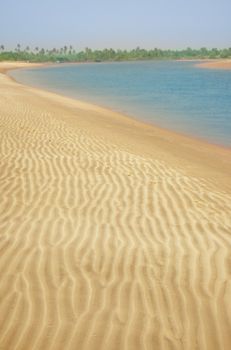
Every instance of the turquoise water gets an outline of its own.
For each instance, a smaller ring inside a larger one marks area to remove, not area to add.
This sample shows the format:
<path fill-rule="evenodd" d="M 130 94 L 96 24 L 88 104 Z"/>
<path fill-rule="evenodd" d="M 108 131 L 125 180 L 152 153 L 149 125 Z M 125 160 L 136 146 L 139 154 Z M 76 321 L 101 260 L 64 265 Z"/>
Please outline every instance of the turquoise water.
<path fill-rule="evenodd" d="M 61 64 L 56 66 L 36 69 L 29 69 L 12 71 L 11 75 L 20 82 L 54 91 L 72 97 L 108 107 L 115 110 L 151 123 L 206 140 L 210 142 L 230 147 L 231 143 L 231 70 L 211 70 L 196 68 L 192 62 L 161 61 L 159 62 L 134 62 L 112 63 L 72 64 Z"/>

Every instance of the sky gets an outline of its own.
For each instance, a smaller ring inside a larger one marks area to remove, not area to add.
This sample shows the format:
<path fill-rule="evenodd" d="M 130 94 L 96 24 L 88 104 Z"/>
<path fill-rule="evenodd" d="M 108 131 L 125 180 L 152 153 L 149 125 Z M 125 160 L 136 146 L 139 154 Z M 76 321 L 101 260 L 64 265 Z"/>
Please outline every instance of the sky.
<path fill-rule="evenodd" d="M 149 49 L 156 47 L 160 48 L 181 49 L 188 47 L 197 48 L 204 47 L 211 48 L 215 47 L 220 48 L 231 47 L 231 0 L 81 0 L 0 0 L 0 45 L 4 45 L 6 49 L 14 49 L 19 42 L 22 48 L 26 46 L 44 48 L 58 48 L 71 45 L 77 50 L 81 50 L 87 47 L 94 49 L 112 48 L 130 49 L 138 47 Z"/>

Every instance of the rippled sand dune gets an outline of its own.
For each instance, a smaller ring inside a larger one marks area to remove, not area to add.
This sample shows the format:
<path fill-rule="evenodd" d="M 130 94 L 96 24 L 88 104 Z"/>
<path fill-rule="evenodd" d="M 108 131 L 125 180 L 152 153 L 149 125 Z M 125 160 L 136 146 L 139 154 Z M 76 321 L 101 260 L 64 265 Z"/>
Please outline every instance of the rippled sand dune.
<path fill-rule="evenodd" d="M 152 127 L 103 109 L 20 85 L 0 73 L 0 273 L 0 349 L 35 350 L 39 349 L 48 350 L 108 350 L 201 349 L 231 349 L 231 159 L 230 152 Z"/>

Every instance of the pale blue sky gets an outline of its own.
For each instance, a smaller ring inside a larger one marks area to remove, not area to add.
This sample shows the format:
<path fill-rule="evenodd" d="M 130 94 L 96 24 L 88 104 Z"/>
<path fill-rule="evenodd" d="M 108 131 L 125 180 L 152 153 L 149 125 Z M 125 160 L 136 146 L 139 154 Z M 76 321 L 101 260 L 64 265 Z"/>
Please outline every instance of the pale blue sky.
<path fill-rule="evenodd" d="M 199 48 L 203 46 L 210 47 L 231 47 L 231 0 L 94 0 L 0 0 L 0 45 L 4 44 L 8 49 L 12 49 L 19 43 L 23 46 L 51 48 L 72 44 L 78 50 L 87 47 L 94 48 L 133 48 L 139 46 L 145 48 L 173 48 L 180 49 L 188 46 Z"/>

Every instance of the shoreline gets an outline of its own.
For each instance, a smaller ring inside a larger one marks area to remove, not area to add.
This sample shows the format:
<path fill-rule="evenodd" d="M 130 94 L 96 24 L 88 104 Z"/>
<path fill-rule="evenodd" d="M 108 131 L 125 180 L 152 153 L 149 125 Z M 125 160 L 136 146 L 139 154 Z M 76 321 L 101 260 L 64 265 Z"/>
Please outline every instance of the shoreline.
<path fill-rule="evenodd" d="M 205 144 L 220 148 L 224 150 L 231 151 L 231 146 L 223 145 L 219 143 L 214 142 L 205 138 L 206 137 L 200 137 L 196 135 L 191 134 L 187 132 L 174 130 L 169 127 L 164 127 L 155 122 L 140 119 L 138 116 L 121 112 L 111 107 L 107 106 L 103 104 L 94 103 L 90 101 L 86 100 L 80 100 L 77 98 L 71 97 L 60 92 L 55 92 L 49 89 L 39 87 L 35 85 L 25 84 L 26 86 L 60 96 L 69 98 L 74 100 L 78 102 L 82 102 L 90 105 L 94 107 L 102 108 L 103 110 L 107 110 L 136 121 L 149 126 L 156 128 L 160 130 L 169 132 L 175 134 L 176 136 L 188 138 L 199 142 Z M 44 64 L 34 65 L 26 67 L 19 67 L 15 69 L 32 68 L 48 67 L 50 66 L 55 67 L 61 64 L 53 64 L 46 63 Z M 195 67 L 207 68 L 207 64 L 219 63 L 221 61 L 213 60 L 206 60 L 205 59 L 206 63 L 200 63 L 195 64 Z M 17 83 L 24 85 L 24 84 L 20 82 L 9 74 L 6 73 L 16 68 L 8 68 L 5 73 L 8 77 Z M 176 61 L 182 62 L 186 61 L 193 62 L 203 61 L 200 59 L 195 59 L 189 60 L 185 59 Z M 71 65 L 69 64 L 75 65 L 80 63 L 62 63 L 62 65 Z M 212 69 L 217 69 L 212 66 L 211 70 Z"/>
<path fill-rule="evenodd" d="M 105 119 L 105 125 L 114 118 L 113 123 L 116 123 L 117 119 L 121 124 L 120 132 L 123 134 L 123 127 L 129 127 L 133 129 L 139 142 L 146 146 L 142 149 L 141 156 L 144 151 L 146 155 L 151 156 L 152 154 L 148 150 L 153 140 L 155 144 L 155 137 L 159 143 L 159 149 L 168 149 L 172 163 L 177 162 L 178 154 L 180 155 L 182 161 L 187 163 L 189 160 L 195 162 L 197 169 L 191 172 L 192 175 L 203 175 L 205 172 L 204 166 L 200 167 L 202 162 L 205 164 L 218 175 L 223 165 L 221 173 L 225 170 L 227 177 L 231 174 L 231 147 L 215 144 L 203 139 L 192 136 L 185 133 L 182 133 L 147 122 L 133 116 L 122 113 L 107 107 L 69 97 L 63 94 L 56 93 L 48 90 L 22 84 L 8 74 L 7 72 L 16 68 L 9 67 L 4 73 L 6 76 L 16 84 L 26 87 L 43 96 L 50 98 L 56 102 L 61 102 L 77 106 L 78 107 L 91 110 L 98 113 L 102 113 L 102 115 L 110 114 L 110 120 Z M 34 68 L 42 66 L 46 67 L 49 64 L 26 64 L 22 63 L 23 66 L 19 66 L 15 69 L 26 68 Z M 101 125 L 101 128 L 107 133 L 109 133 L 108 128 Z M 139 146 L 133 145 L 139 153 Z M 114 140 L 114 135 L 109 136 Z M 145 134 L 146 140 L 142 140 Z M 229 188 L 231 189 L 231 182 L 230 180 Z M 129 137 L 127 133 L 125 137 Z"/>
<path fill-rule="evenodd" d="M 32 68 L 44 66 L 47 64 L 34 63 L 30 63 L 22 61 L 4 61 L 0 61 L 0 73 L 7 75 L 7 72 L 11 70 L 14 70 L 24 68 L 28 68 L 30 67 Z"/>
<path fill-rule="evenodd" d="M 230 237 L 231 227 L 231 155 L 229 151 L 154 127 L 104 108 L 17 83 L 5 74 L 0 74 L 0 252 L 1 283 L 0 288 L 0 348 L 29 350 L 33 349 L 100 350 L 180 349 L 199 348 L 203 350 L 231 349 L 230 327 L 231 323 Z"/>
<path fill-rule="evenodd" d="M 208 62 L 205 62 L 196 64 L 196 67 L 206 69 L 213 69 L 230 70 L 231 68 L 231 59 L 224 59 L 222 60 L 218 59 L 220 60 L 208 60 Z"/>

